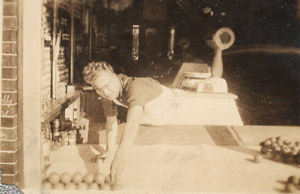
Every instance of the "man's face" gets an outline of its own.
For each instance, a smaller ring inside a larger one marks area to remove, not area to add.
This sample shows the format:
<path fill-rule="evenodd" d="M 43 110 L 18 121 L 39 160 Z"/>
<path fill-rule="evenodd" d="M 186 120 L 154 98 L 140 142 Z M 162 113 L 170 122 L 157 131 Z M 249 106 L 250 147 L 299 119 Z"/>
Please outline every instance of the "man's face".
<path fill-rule="evenodd" d="M 121 85 L 119 80 L 117 76 L 113 73 L 109 71 L 100 71 L 96 76 L 93 86 L 97 93 L 102 97 L 112 101 L 118 97 L 120 93 L 121 87 Z"/>

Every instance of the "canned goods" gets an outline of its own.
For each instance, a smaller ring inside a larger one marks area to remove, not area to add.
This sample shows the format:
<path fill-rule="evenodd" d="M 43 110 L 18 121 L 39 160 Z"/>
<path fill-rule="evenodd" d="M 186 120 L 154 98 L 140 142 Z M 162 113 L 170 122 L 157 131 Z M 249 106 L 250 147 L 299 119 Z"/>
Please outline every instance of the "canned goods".
<path fill-rule="evenodd" d="M 54 119 L 53 122 L 53 128 L 57 129 L 57 131 L 60 126 L 60 120 L 58 119 Z"/>
<path fill-rule="evenodd" d="M 54 119 L 53 122 L 52 129 L 53 135 L 52 139 L 54 140 L 52 141 L 59 141 L 60 137 L 59 139 L 60 134 L 59 132 L 60 120 L 58 119 Z"/>
<path fill-rule="evenodd" d="M 47 139 L 51 139 L 52 135 L 51 137 L 51 125 L 49 124 L 47 124 L 45 128 L 46 128 L 46 137 Z"/>
<path fill-rule="evenodd" d="M 50 142 L 49 140 L 45 140 L 43 143 L 43 152 L 44 164 L 46 164 L 50 163 Z"/>
<path fill-rule="evenodd" d="M 67 132 L 62 132 L 60 133 L 61 137 L 61 145 L 64 146 L 68 145 L 69 141 L 68 142 L 68 138 L 69 140 Z"/>
<path fill-rule="evenodd" d="M 76 131 L 72 131 L 68 132 L 68 139 L 69 145 L 76 145 Z"/>

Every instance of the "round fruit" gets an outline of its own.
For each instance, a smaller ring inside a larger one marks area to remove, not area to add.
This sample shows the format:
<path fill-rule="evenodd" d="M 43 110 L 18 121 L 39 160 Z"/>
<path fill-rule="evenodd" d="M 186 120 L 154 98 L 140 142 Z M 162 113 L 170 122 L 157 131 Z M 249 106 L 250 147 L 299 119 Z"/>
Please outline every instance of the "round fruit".
<path fill-rule="evenodd" d="M 278 146 L 274 148 L 274 151 L 278 153 L 282 150 L 281 149 L 280 146 Z"/>
<path fill-rule="evenodd" d="M 272 143 L 270 139 L 268 139 L 264 141 L 264 145 L 268 146 L 272 144 L 270 143 Z"/>
<path fill-rule="evenodd" d="M 273 142 L 272 145 L 274 147 L 275 147 L 279 146 L 277 142 Z"/>
<path fill-rule="evenodd" d="M 287 180 L 287 184 L 292 184 L 296 186 L 298 183 L 298 178 L 295 176 L 289 176 Z"/>
<path fill-rule="evenodd" d="M 76 184 L 72 182 L 70 182 L 66 184 L 64 188 L 66 190 L 76 190 Z"/>
<path fill-rule="evenodd" d="M 287 154 L 291 152 L 291 149 L 288 147 L 284 147 L 283 145 L 283 151 L 286 155 Z"/>
<path fill-rule="evenodd" d="M 289 193 L 293 193 L 297 190 L 296 189 L 295 185 L 291 184 L 287 184 L 285 188 L 285 191 Z"/>
<path fill-rule="evenodd" d="M 64 185 L 61 183 L 56 183 L 58 184 L 54 184 L 53 187 L 54 190 L 64 190 Z"/>
<path fill-rule="evenodd" d="M 259 153 L 257 153 L 254 157 L 254 162 L 259 163 L 261 162 L 263 158 L 261 154 Z"/>
<path fill-rule="evenodd" d="M 99 190 L 99 187 L 97 183 L 93 183 L 89 185 L 89 190 Z"/>
<path fill-rule="evenodd" d="M 295 144 L 291 142 L 288 144 L 286 145 L 291 149 L 293 149 L 295 146 Z"/>
<path fill-rule="evenodd" d="M 61 175 L 60 180 L 61 182 L 65 184 L 70 183 L 72 178 L 72 177 L 71 173 L 67 172 L 65 172 Z"/>
<path fill-rule="evenodd" d="M 283 142 L 280 138 L 278 141 L 277 139 L 277 143 L 279 146 L 283 146 Z"/>
<path fill-rule="evenodd" d="M 51 190 L 52 188 L 52 183 L 51 183 L 47 181 L 46 181 L 42 183 L 42 189 L 47 190 Z"/>
<path fill-rule="evenodd" d="M 97 173 L 96 177 L 95 175 L 95 182 L 99 184 L 104 184 L 105 180 L 105 178 L 106 178 L 104 174 L 100 173 Z"/>
<path fill-rule="evenodd" d="M 261 148 L 261 153 L 263 154 L 267 154 L 268 152 L 268 148 L 264 147 Z"/>
<path fill-rule="evenodd" d="M 92 173 L 87 173 L 84 177 L 83 179 L 85 183 L 90 184 L 94 182 L 94 174 Z"/>
<path fill-rule="evenodd" d="M 81 183 L 83 179 L 81 173 L 78 172 L 74 174 L 72 178 L 72 183 L 73 181 L 76 185 L 77 184 Z"/>
<path fill-rule="evenodd" d="M 123 187 L 119 184 L 114 184 L 111 189 L 111 190 L 116 191 L 117 190 L 121 190 L 122 188 Z"/>
<path fill-rule="evenodd" d="M 88 184 L 82 182 L 77 185 L 77 190 L 88 190 Z"/>
<path fill-rule="evenodd" d="M 52 172 L 54 173 L 51 173 L 49 177 L 48 176 L 48 180 L 53 184 L 55 184 L 59 183 L 60 177 L 60 175 L 56 172 Z"/>
<path fill-rule="evenodd" d="M 272 143 L 275 143 L 277 141 L 276 137 L 272 137 L 271 140 Z"/>
<path fill-rule="evenodd" d="M 283 143 L 286 145 L 288 145 L 292 142 L 288 140 L 284 140 Z"/>
<path fill-rule="evenodd" d="M 106 183 L 105 183 L 101 185 L 101 190 L 110 191 L 111 189 L 111 188 L 110 184 Z"/>

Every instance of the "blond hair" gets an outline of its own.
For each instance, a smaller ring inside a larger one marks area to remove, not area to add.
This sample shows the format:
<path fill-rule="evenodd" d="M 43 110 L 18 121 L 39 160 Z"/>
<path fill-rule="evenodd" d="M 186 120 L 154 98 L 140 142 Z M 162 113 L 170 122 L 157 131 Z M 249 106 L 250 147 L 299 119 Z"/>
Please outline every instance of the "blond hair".
<path fill-rule="evenodd" d="M 98 72 L 103 71 L 109 71 L 113 73 L 114 73 L 114 71 L 111 65 L 103 61 L 99 61 L 101 62 L 91 62 L 86 66 L 84 67 L 83 72 L 85 82 L 92 84 L 94 81 Z"/>

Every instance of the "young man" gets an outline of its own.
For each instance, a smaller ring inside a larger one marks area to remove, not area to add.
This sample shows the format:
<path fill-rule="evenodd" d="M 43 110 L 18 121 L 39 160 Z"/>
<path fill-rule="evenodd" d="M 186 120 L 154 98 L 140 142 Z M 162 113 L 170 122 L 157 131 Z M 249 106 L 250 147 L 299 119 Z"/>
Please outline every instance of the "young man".
<path fill-rule="evenodd" d="M 113 153 L 116 140 L 117 130 L 117 106 L 123 106 L 128 108 L 126 122 L 120 144 L 117 150 L 111 166 L 111 179 L 114 184 L 120 177 L 124 168 L 124 164 L 127 151 L 133 143 L 139 127 L 139 124 L 144 123 L 155 125 L 179 124 L 186 123 L 187 121 L 177 116 L 177 112 L 182 111 L 180 101 L 174 97 L 172 92 L 167 88 L 159 84 L 159 82 L 150 78 L 138 78 L 128 77 L 122 74 L 118 75 L 115 74 L 113 68 L 105 62 L 92 62 L 87 65 L 83 71 L 85 81 L 93 86 L 97 93 L 100 95 L 106 118 L 107 142 L 106 152 L 101 155 L 101 158 L 106 158 Z M 212 67 L 212 77 L 221 77 L 223 72 L 222 51 L 221 49 L 216 49 Z"/>
<path fill-rule="evenodd" d="M 121 175 L 124 168 L 124 161 L 126 156 L 126 152 L 133 143 L 140 124 L 143 118 L 147 120 L 149 124 L 153 121 L 157 120 L 154 113 L 153 108 L 158 107 L 162 104 L 167 104 L 172 95 L 171 92 L 157 81 L 150 78 L 132 78 L 122 74 L 118 75 L 115 74 L 111 66 L 105 62 L 92 62 L 85 67 L 83 72 L 85 81 L 93 86 L 97 93 L 100 95 L 106 118 L 107 142 L 107 147 L 105 152 L 99 157 L 106 158 L 114 153 L 117 131 L 117 115 L 118 113 L 117 106 L 123 106 L 128 108 L 126 122 L 120 144 L 117 150 L 113 161 L 111 165 L 111 178 L 113 183 L 120 178 Z"/>

